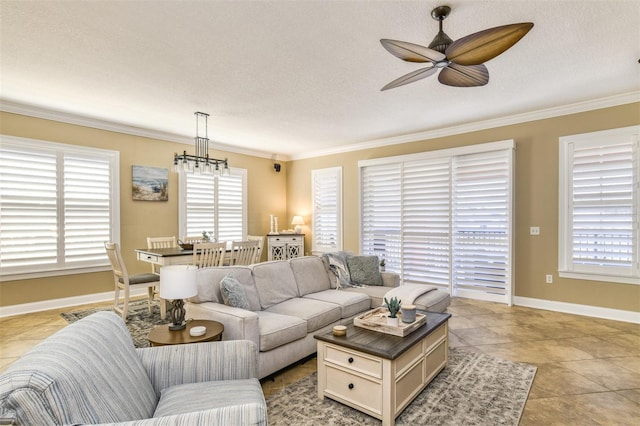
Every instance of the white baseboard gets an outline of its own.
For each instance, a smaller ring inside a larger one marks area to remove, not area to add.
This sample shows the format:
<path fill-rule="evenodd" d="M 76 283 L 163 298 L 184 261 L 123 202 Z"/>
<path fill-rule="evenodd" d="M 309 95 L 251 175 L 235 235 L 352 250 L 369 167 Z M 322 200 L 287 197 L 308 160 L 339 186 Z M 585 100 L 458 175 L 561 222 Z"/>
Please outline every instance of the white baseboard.
<path fill-rule="evenodd" d="M 114 300 L 114 292 L 97 293 L 85 295 L 30 303 L 0 307 L 0 318 L 48 310 L 80 305 Z M 130 297 L 147 296 L 147 289 L 135 289 L 130 292 Z"/>
<path fill-rule="evenodd" d="M 514 296 L 513 300 L 515 305 L 553 311 L 606 319 L 614 320 L 632 323 L 640 324 L 640 312 L 622 310 L 562 302 Z"/>

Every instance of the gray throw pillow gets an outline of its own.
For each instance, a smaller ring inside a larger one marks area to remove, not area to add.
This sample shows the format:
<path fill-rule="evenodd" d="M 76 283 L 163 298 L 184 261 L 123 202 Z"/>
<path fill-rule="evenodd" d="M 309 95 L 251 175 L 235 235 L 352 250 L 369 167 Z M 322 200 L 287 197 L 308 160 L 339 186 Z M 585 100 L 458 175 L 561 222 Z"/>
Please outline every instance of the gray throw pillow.
<path fill-rule="evenodd" d="M 230 273 L 221 280 L 220 284 L 220 288 L 224 304 L 228 306 L 236 307 L 241 309 L 250 310 L 250 307 L 247 296 L 239 281 L 234 275 Z"/>
<path fill-rule="evenodd" d="M 351 281 L 356 284 L 376 286 L 380 286 L 383 284 L 381 275 L 379 269 L 379 261 L 377 256 L 352 256 L 347 258 L 347 263 Z"/>

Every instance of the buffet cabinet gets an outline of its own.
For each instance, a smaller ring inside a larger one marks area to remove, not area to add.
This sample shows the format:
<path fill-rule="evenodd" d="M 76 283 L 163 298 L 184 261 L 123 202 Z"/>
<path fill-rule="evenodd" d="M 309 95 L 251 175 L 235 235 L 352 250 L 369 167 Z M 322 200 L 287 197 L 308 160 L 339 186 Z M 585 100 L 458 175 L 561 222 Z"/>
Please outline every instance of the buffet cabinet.
<path fill-rule="evenodd" d="M 277 260 L 286 260 L 299 257 L 304 256 L 304 234 L 293 234 L 287 235 L 280 234 L 276 235 L 267 235 L 268 245 L 268 261 Z"/>

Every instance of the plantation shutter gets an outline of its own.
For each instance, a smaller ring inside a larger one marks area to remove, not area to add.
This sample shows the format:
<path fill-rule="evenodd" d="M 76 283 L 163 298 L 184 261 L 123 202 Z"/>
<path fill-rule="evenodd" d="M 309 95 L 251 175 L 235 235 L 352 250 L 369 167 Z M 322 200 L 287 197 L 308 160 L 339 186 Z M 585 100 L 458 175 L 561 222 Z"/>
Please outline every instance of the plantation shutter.
<path fill-rule="evenodd" d="M 389 270 L 400 273 L 402 283 L 435 285 L 455 295 L 511 304 L 512 270 L 513 140 L 381 159 L 364 160 L 359 163 L 361 182 L 361 252 L 366 255 L 376 255 L 385 259 Z"/>
<path fill-rule="evenodd" d="M 454 295 L 478 298 L 485 300 L 501 301 L 510 296 L 511 280 L 511 165 L 512 157 L 510 149 L 457 156 L 453 160 L 453 200 L 453 281 Z"/>
<path fill-rule="evenodd" d="M 315 252 L 330 252 L 342 250 L 342 169 L 339 167 L 333 168 L 321 169 L 312 171 L 312 201 L 313 205 L 312 212 L 312 250 Z"/>
<path fill-rule="evenodd" d="M 185 232 L 184 237 L 192 237 L 201 236 L 203 232 L 209 232 L 214 233 L 215 229 L 216 203 L 215 205 L 215 179 L 213 175 L 186 173 L 186 190 L 185 197 L 186 209 Z"/>
<path fill-rule="evenodd" d="M 236 241 L 243 240 L 246 233 L 244 230 L 244 202 L 243 175 L 233 175 L 227 176 L 222 176 L 218 177 L 218 189 L 217 193 L 218 199 L 217 235 L 218 241 Z"/>
<path fill-rule="evenodd" d="M 189 172 L 181 176 L 181 186 L 182 196 L 180 210 L 180 229 L 183 236 L 201 236 L 203 231 L 211 234 L 217 241 L 237 241 L 245 239 L 246 231 L 246 170 L 240 169 L 232 169 L 230 176 L 218 176 L 203 174 L 196 174 Z"/>
<path fill-rule="evenodd" d="M 0 150 L 0 188 L 1 192 L 0 213 L 0 265 L 2 269 L 17 269 L 39 265 L 56 265 L 58 256 L 57 251 L 58 219 L 57 196 L 57 160 L 55 152 L 24 152 L 3 146 Z"/>
<path fill-rule="evenodd" d="M 625 276 L 638 276 L 638 199 L 639 195 L 637 169 L 633 162 L 638 160 L 638 142 L 625 138 L 605 145 L 581 144 L 570 144 L 571 160 L 571 194 L 569 198 L 571 217 L 571 258 L 571 269 L 591 273 L 606 273 Z"/>
<path fill-rule="evenodd" d="M 105 256 L 104 241 L 110 241 L 111 208 L 110 203 L 110 166 L 109 161 L 93 157 L 66 154 L 64 159 L 64 250 L 66 263 L 78 263 L 104 260 Z"/>
<path fill-rule="evenodd" d="M 361 169 L 361 201 L 362 253 L 368 255 L 375 255 L 384 260 L 389 271 L 401 272 L 402 268 L 401 221 L 402 215 L 401 192 L 401 164 L 395 163 L 370 166 Z"/>
<path fill-rule="evenodd" d="M 437 158 L 439 159 L 407 162 L 404 167 L 402 190 L 403 202 L 402 216 L 403 228 L 403 237 L 402 241 L 404 282 L 437 285 L 448 288 L 450 280 L 451 237 L 450 222 L 450 158 Z"/>
<path fill-rule="evenodd" d="M 119 241 L 119 197 L 118 152 L 4 136 L 0 148 L 0 270 L 3 279 L 15 279 L 102 270 L 109 264 L 104 248 L 104 241 Z"/>

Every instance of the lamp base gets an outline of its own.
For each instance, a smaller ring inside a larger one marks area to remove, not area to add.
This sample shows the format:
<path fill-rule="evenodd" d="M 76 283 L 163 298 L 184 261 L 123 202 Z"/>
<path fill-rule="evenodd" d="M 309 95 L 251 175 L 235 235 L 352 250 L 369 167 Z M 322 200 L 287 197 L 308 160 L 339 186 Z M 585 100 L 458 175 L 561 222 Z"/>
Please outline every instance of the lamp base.
<path fill-rule="evenodd" d="M 294 229 L 294 230 L 296 234 L 300 234 L 302 229 L 300 225 L 296 225 Z"/>
<path fill-rule="evenodd" d="M 184 324 L 169 324 L 168 328 L 169 328 L 170 331 L 178 331 L 186 329 L 186 323 L 182 323 Z"/>
<path fill-rule="evenodd" d="M 186 312 L 184 308 L 184 301 L 181 299 L 177 299 L 172 301 L 172 306 L 170 310 L 170 317 L 172 322 L 169 326 L 169 331 L 178 331 L 186 329 L 186 324 L 184 320 Z"/>

